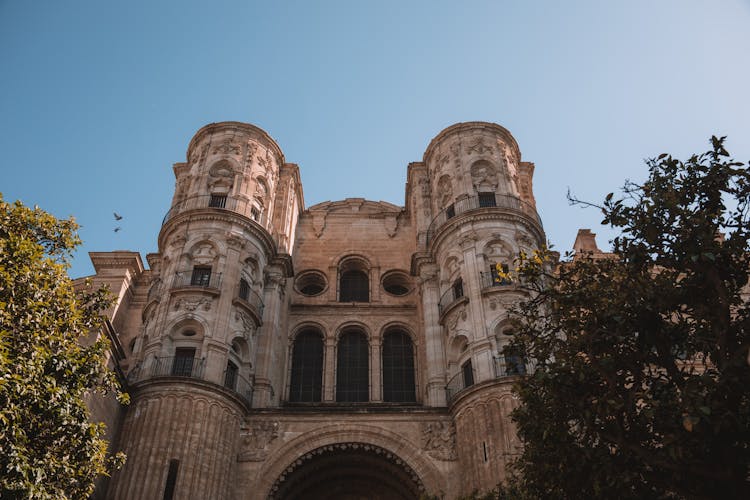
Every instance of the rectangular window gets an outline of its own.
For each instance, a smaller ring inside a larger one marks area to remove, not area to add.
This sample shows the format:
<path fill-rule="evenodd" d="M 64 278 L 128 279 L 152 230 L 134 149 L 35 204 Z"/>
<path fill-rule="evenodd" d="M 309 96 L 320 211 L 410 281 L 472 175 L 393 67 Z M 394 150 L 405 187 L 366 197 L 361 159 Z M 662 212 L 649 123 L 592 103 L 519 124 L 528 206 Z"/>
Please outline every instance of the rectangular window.
<path fill-rule="evenodd" d="M 173 500 L 179 466 L 179 460 L 173 459 L 169 461 L 169 466 L 168 473 L 164 493 L 163 500 Z"/>
<path fill-rule="evenodd" d="M 495 193 L 480 192 L 478 195 L 479 207 L 493 207 L 497 206 L 496 201 Z"/>
<path fill-rule="evenodd" d="M 513 282 L 507 277 L 501 277 L 498 271 L 497 267 L 498 263 L 490 265 L 490 273 L 492 277 L 492 286 L 500 286 L 509 285 Z M 509 268 L 507 264 L 499 264 L 501 268 L 503 273 L 507 275 Z"/>
<path fill-rule="evenodd" d="M 239 290 L 239 297 L 244 300 L 247 300 L 249 295 L 249 289 L 250 291 L 249 283 L 244 279 L 240 279 Z"/>
<path fill-rule="evenodd" d="M 209 207 L 216 208 L 225 208 L 226 204 L 227 196 L 225 195 L 219 195 L 211 194 L 209 202 Z"/>
<path fill-rule="evenodd" d="M 172 375 L 190 377 L 193 373 L 193 369 L 195 358 L 195 348 L 176 348 L 175 355 L 172 367 Z"/>
<path fill-rule="evenodd" d="M 235 390 L 238 376 L 238 366 L 231 361 L 228 361 L 225 373 L 224 382 L 224 386 L 230 389 Z"/>
<path fill-rule="evenodd" d="M 464 388 L 468 387 L 474 384 L 473 371 L 471 360 L 469 360 L 462 365 L 462 369 L 464 385 Z"/>
<path fill-rule="evenodd" d="M 209 286 L 210 282 L 211 274 L 211 267 L 194 267 L 191 278 L 191 286 L 201 286 L 205 287 Z"/>
<path fill-rule="evenodd" d="M 454 299 L 455 300 L 464 296 L 463 286 L 462 279 L 460 278 L 456 280 L 452 286 L 453 291 Z"/>
<path fill-rule="evenodd" d="M 455 208 L 453 204 L 452 204 L 446 208 L 446 218 L 449 219 L 455 217 Z"/>

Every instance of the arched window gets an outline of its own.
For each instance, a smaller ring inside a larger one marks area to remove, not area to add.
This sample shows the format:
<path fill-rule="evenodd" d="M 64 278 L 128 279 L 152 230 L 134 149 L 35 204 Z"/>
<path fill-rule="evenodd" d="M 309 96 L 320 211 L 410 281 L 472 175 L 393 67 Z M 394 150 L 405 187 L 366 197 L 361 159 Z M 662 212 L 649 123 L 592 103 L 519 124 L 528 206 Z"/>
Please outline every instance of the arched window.
<path fill-rule="evenodd" d="M 289 402 L 321 402 L 322 388 L 323 358 L 323 338 L 317 330 L 306 330 L 298 334 L 294 342 L 292 358 L 292 366 L 289 397 Z"/>
<path fill-rule="evenodd" d="M 382 352 L 383 400 L 387 402 L 416 402 L 415 391 L 414 360 L 413 346 L 409 336 L 403 331 L 398 330 L 386 333 L 383 341 Z"/>
<path fill-rule="evenodd" d="M 369 280 L 368 276 L 365 272 L 358 270 L 348 270 L 341 273 L 339 299 L 340 302 L 369 302 Z"/>
<path fill-rule="evenodd" d="M 343 333 L 340 338 L 337 351 L 337 369 L 336 402 L 365 402 L 369 400 L 369 348 L 367 339 L 363 331 L 354 330 Z"/>

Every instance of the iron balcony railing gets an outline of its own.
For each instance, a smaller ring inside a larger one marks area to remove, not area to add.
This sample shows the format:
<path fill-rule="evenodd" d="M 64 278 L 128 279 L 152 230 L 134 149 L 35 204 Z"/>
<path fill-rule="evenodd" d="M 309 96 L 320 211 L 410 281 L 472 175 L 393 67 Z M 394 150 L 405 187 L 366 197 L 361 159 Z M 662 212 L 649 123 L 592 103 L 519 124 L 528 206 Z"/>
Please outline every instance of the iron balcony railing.
<path fill-rule="evenodd" d="M 205 360 L 191 357 L 177 356 L 169 357 L 157 357 L 149 358 L 140 366 L 132 370 L 128 375 L 129 382 L 137 382 L 151 378 L 167 376 L 186 377 L 204 379 Z"/>
<path fill-rule="evenodd" d="M 449 307 L 452 304 L 463 297 L 464 297 L 463 286 L 451 286 L 447 291 L 443 293 L 438 303 L 439 314 L 442 315 Z"/>
<path fill-rule="evenodd" d="M 158 377 L 176 377 L 193 378 L 212 383 L 215 382 L 207 380 L 205 372 L 205 359 L 200 359 L 182 356 L 172 356 L 168 357 L 155 357 L 147 359 L 142 365 L 131 370 L 127 377 L 128 383 L 135 383 Z M 253 390 L 253 383 L 235 371 L 226 370 L 223 375 L 221 385 L 235 393 L 250 406 L 252 402 Z"/>
<path fill-rule="evenodd" d="M 513 280 L 499 278 L 496 273 L 484 272 L 480 272 L 480 281 L 482 289 L 488 288 L 505 286 L 509 286 L 515 283 Z"/>
<path fill-rule="evenodd" d="M 175 275 L 172 286 L 173 288 L 192 287 L 199 287 L 215 289 L 219 289 L 221 284 L 221 273 L 206 272 L 196 273 L 194 269 L 189 271 L 177 272 Z"/>
<path fill-rule="evenodd" d="M 264 304 L 259 294 L 249 288 L 249 286 L 242 286 L 242 281 L 238 293 L 238 297 L 257 310 L 259 317 L 262 317 L 264 308 Z"/>
<path fill-rule="evenodd" d="M 248 405 L 252 405 L 253 391 L 253 386 L 251 381 L 238 374 L 238 372 L 233 370 L 225 370 L 223 377 L 224 383 L 224 387 L 234 392 L 243 399 L 245 400 Z"/>
<path fill-rule="evenodd" d="M 535 367 L 535 363 L 520 356 L 508 355 L 503 356 L 495 356 L 493 366 L 495 379 L 505 378 L 509 377 L 530 375 L 534 373 Z M 463 368 L 450 379 L 446 387 L 446 393 L 448 402 L 452 401 L 460 392 L 476 383 L 475 373 L 472 369 L 471 376 L 468 377 Z"/>
<path fill-rule="evenodd" d="M 531 217 L 542 229 L 542 223 L 540 218 L 534 207 L 530 204 L 512 195 L 503 195 L 491 193 L 483 193 L 480 195 L 468 197 L 457 201 L 444 209 L 431 221 L 426 234 L 426 243 L 428 244 L 434 237 L 438 231 L 447 221 L 464 213 L 472 210 L 484 208 L 498 208 L 515 211 Z"/>
<path fill-rule="evenodd" d="M 462 367 L 450 380 L 446 386 L 446 390 L 447 398 L 449 402 L 461 391 L 475 384 L 475 379 L 473 367 L 468 370 L 466 368 Z"/>
<path fill-rule="evenodd" d="M 253 220 L 262 226 L 266 226 L 266 216 L 248 200 L 243 200 L 228 196 L 206 195 L 201 195 L 185 199 L 177 203 L 170 208 L 163 218 L 162 225 L 178 214 L 189 210 L 209 208 L 229 211 L 240 214 Z"/>

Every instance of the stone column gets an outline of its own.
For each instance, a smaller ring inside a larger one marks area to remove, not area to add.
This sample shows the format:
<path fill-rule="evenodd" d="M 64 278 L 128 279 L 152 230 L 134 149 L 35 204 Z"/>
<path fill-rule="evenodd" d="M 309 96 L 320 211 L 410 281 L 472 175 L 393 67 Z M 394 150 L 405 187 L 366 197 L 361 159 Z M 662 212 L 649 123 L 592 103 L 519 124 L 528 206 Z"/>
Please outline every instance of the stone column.
<path fill-rule="evenodd" d="M 325 340 L 324 371 L 323 378 L 323 400 L 326 402 L 333 402 L 335 395 L 335 339 L 328 336 Z"/>
<path fill-rule="evenodd" d="M 370 400 L 374 402 L 378 402 L 382 401 L 381 350 L 381 338 L 371 338 L 370 353 Z"/>
<path fill-rule="evenodd" d="M 445 379 L 445 348 L 442 333 L 442 328 L 439 323 L 439 313 L 438 309 L 439 293 L 437 267 L 433 264 L 423 265 L 420 271 L 422 306 L 424 319 L 424 326 L 426 361 L 426 399 L 423 403 L 427 406 L 446 406 Z"/>
<path fill-rule="evenodd" d="M 277 366 L 283 358 L 276 352 L 281 344 L 276 340 L 280 333 L 280 321 L 286 282 L 282 270 L 274 266 L 269 266 L 265 271 L 264 306 L 263 323 L 259 331 L 257 359 L 253 403 L 254 407 L 267 407 L 272 401 L 274 396 L 279 396 L 283 389 L 281 380 L 274 380 L 274 370 L 282 370 L 286 367 Z"/>
<path fill-rule="evenodd" d="M 487 338 L 486 323 L 483 312 L 483 306 L 481 290 L 482 286 L 480 278 L 480 268 L 477 263 L 476 250 L 477 235 L 472 232 L 462 235 L 459 239 L 459 244 L 462 250 L 464 259 L 464 295 L 469 298 L 468 309 L 470 321 L 473 326 L 471 345 L 475 382 L 478 382 L 494 378 L 494 368 L 488 360 L 492 357 L 487 355 L 491 349 L 491 345 Z"/>

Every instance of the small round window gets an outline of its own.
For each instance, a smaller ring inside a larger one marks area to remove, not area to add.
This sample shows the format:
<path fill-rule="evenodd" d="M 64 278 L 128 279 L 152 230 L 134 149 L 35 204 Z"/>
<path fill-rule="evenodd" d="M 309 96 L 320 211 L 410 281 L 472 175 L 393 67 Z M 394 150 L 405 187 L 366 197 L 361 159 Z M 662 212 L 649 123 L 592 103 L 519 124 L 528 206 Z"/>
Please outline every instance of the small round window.
<path fill-rule="evenodd" d="M 385 275 L 382 281 L 383 289 L 389 294 L 397 296 L 402 296 L 408 294 L 411 290 L 411 283 L 408 276 L 404 272 L 394 271 L 395 272 L 390 272 Z"/>
<path fill-rule="evenodd" d="M 308 271 L 300 274 L 295 281 L 295 289 L 300 293 L 307 296 L 316 296 L 323 292 L 327 287 L 327 281 L 325 275 L 318 271 Z"/>

